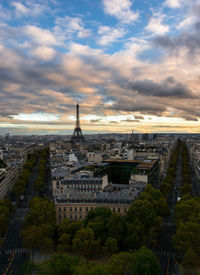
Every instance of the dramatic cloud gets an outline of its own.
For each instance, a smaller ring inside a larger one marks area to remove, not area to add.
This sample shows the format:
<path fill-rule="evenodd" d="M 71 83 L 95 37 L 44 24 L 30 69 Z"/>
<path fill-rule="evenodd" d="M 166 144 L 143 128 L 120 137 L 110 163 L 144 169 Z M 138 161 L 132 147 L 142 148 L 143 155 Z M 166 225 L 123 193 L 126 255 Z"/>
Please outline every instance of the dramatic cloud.
<path fill-rule="evenodd" d="M 200 25 L 198 22 L 196 25 L 196 31 L 194 32 L 188 33 L 190 32 L 186 32 L 182 34 L 177 37 L 173 38 L 169 36 L 164 36 L 156 37 L 154 41 L 154 43 L 175 53 L 180 50 L 183 49 L 187 50 L 190 55 L 192 55 L 198 51 L 200 50 Z"/>
<path fill-rule="evenodd" d="M 124 96 L 120 97 L 117 102 L 110 107 L 113 111 L 114 110 L 129 112 L 140 112 L 145 114 L 156 115 L 161 116 L 164 111 L 166 111 L 167 107 L 166 104 L 162 103 L 158 101 L 156 103 L 155 98 L 151 99 L 147 101 L 147 99 L 145 102 L 144 98 L 138 97 L 132 98 Z"/>
<path fill-rule="evenodd" d="M 81 124 L 85 130 L 102 131 L 130 132 L 130 126 L 134 123 L 134 130 L 149 132 L 157 125 L 174 123 L 172 129 L 176 129 L 176 125 L 180 124 L 191 131 L 193 126 L 194 131 L 198 131 L 200 114 L 199 99 L 200 76 L 199 72 L 200 52 L 200 6 L 196 0 L 188 1 L 156 1 L 152 9 L 152 2 L 142 0 L 134 11 L 135 4 L 129 0 L 102 0 L 99 5 L 93 5 L 98 2 L 80 0 L 78 4 L 70 0 L 66 6 L 66 1 L 27 0 L 21 1 L 15 1 L 0 6 L 0 120 L 2 129 L 21 127 L 21 132 L 43 130 L 49 133 L 61 133 L 65 130 L 72 130 L 74 126 L 76 99 L 80 101 L 81 119 Z"/>
<path fill-rule="evenodd" d="M 193 26 L 197 23 L 198 23 L 200 14 L 200 6 L 199 4 L 195 4 L 188 7 L 187 12 L 184 17 L 179 23 L 177 26 L 177 29 L 180 30 L 186 30 L 190 29 L 191 30 Z"/>
<path fill-rule="evenodd" d="M 160 83 L 155 83 L 154 81 L 146 79 L 142 81 L 130 81 L 127 85 L 128 88 L 138 92 L 138 93 L 151 96 L 162 97 L 174 97 L 191 98 L 193 97 L 192 92 L 186 87 L 180 83 L 177 83 L 173 77 L 169 77 Z"/>

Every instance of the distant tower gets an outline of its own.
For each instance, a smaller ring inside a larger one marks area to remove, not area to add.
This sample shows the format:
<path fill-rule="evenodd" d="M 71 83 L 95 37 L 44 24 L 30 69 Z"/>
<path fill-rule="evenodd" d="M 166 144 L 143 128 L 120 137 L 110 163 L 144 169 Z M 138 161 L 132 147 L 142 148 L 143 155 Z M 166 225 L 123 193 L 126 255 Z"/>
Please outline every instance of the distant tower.
<path fill-rule="evenodd" d="M 74 132 L 72 138 L 71 136 L 71 141 L 74 142 L 83 142 L 85 139 L 82 133 L 82 131 L 80 127 L 79 111 L 79 105 L 77 101 L 76 110 L 76 122 Z"/>

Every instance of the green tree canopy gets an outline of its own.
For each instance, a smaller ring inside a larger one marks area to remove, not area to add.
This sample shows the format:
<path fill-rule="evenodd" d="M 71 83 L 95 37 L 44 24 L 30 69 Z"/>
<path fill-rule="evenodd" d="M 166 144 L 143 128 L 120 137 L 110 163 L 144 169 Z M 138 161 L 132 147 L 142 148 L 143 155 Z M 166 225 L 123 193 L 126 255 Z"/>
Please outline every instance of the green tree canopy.
<path fill-rule="evenodd" d="M 72 242 L 73 244 L 73 250 L 76 252 L 82 254 L 80 255 L 90 256 L 95 254 L 99 252 L 99 245 L 97 241 L 96 241 L 94 237 L 94 233 L 92 229 L 90 228 L 80 228 L 76 233 L 74 238 Z"/>
<path fill-rule="evenodd" d="M 62 254 L 58 253 L 55 253 L 50 259 L 39 265 L 39 274 L 42 275 L 72 275 L 75 267 L 80 264 L 83 264 L 83 260 L 81 258 L 77 257 L 73 257 L 69 255 L 66 253 Z"/>
<path fill-rule="evenodd" d="M 32 226 L 30 226 L 22 230 L 21 233 L 23 240 L 23 242 L 24 246 L 32 251 L 33 251 L 39 248 L 41 244 L 42 235 L 41 233 L 41 229 L 38 227 L 34 225 Z"/>
<path fill-rule="evenodd" d="M 94 221 L 96 218 L 100 217 L 104 222 L 104 224 L 106 224 L 109 218 L 112 214 L 112 210 L 111 212 L 110 208 L 104 207 L 98 207 L 94 209 L 89 211 L 85 219 L 85 225 L 87 225 L 90 221 Z"/>
<path fill-rule="evenodd" d="M 145 247 L 141 247 L 140 249 L 133 254 L 132 271 L 134 275 L 159 275 L 160 273 L 160 268 L 157 257 L 155 256 L 153 252 Z"/>
<path fill-rule="evenodd" d="M 74 275 L 87 275 L 85 274 L 90 275 L 110 275 L 108 268 L 105 266 L 100 264 L 90 265 L 92 264 L 88 265 L 90 264 L 84 264 L 86 265 L 81 265 L 75 268 L 73 274 Z"/>
<path fill-rule="evenodd" d="M 109 254 L 107 255 L 117 253 L 119 251 L 118 244 L 117 240 L 113 238 L 109 237 L 108 237 L 102 249 L 104 254 Z"/>
<path fill-rule="evenodd" d="M 108 221 L 107 226 L 108 236 L 117 240 L 118 244 L 122 245 L 121 244 L 123 241 L 126 234 L 126 218 L 120 214 L 116 213 L 113 213 L 110 217 Z"/>
<path fill-rule="evenodd" d="M 184 259 L 183 260 L 182 265 L 185 270 L 189 270 L 193 269 L 200 268 L 200 257 L 197 256 L 194 251 L 190 248 L 188 248 L 185 253 L 184 255 Z"/>
<path fill-rule="evenodd" d="M 30 213 L 26 216 L 25 223 L 26 227 L 28 225 L 36 225 L 49 224 L 54 225 L 55 223 L 55 208 L 53 203 L 48 200 L 50 199 L 46 198 L 34 197 L 31 202 L 30 205 Z"/>
<path fill-rule="evenodd" d="M 173 237 L 173 241 L 175 248 L 179 251 L 183 253 L 185 253 L 188 248 L 191 248 L 199 257 L 200 255 L 200 223 L 199 223 L 195 221 L 190 221 L 186 223 L 179 223 L 178 227 L 177 227 L 175 235 Z"/>
<path fill-rule="evenodd" d="M 143 224 L 140 220 L 137 219 L 136 218 L 134 223 L 128 222 L 127 225 L 127 234 L 124 239 L 123 244 L 125 250 L 132 250 L 137 249 L 146 243 L 147 239 L 147 236 L 145 228 Z"/>
<path fill-rule="evenodd" d="M 58 238 L 64 233 L 69 234 L 71 237 L 72 240 L 74 236 L 78 230 L 84 227 L 84 225 L 83 221 L 79 220 L 80 221 L 69 222 L 69 220 L 68 219 L 64 219 L 61 223 L 57 225 L 58 233 Z"/>
<path fill-rule="evenodd" d="M 153 204 L 148 200 L 144 200 L 139 198 L 134 201 L 133 202 L 130 207 L 127 214 L 127 217 L 129 221 L 134 222 L 137 220 L 140 220 L 143 225 L 144 223 L 145 229 L 149 230 L 148 229 L 154 224 L 154 221 L 156 217 L 156 212 L 155 212 Z"/>
<path fill-rule="evenodd" d="M 126 252 L 121 252 L 117 254 L 112 256 L 113 257 L 109 260 L 108 265 L 110 273 L 110 274 L 115 275 L 131 274 L 132 273 L 133 255 L 133 254 Z"/>
<path fill-rule="evenodd" d="M 57 251 L 64 252 L 68 251 L 71 247 L 70 243 L 71 241 L 71 236 L 69 234 L 65 233 L 63 233 L 58 240 L 59 243 L 57 249 L 59 250 Z"/>

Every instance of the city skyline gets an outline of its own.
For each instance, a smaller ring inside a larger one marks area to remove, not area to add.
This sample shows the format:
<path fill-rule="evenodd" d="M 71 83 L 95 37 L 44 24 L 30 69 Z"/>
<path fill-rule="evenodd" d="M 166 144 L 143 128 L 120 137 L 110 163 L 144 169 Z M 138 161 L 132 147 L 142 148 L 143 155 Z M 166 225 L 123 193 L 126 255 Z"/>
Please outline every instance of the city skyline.
<path fill-rule="evenodd" d="M 81 127 L 84 133 L 118 132 L 122 133 L 141 132 L 160 132 L 200 133 L 199 120 L 200 112 L 199 103 L 200 91 L 199 65 L 200 33 L 200 0 L 157 0 L 153 1 L 139 0 L 78 0 L 74 1 L 40 0 L 23 0 L 19 1 L 1 1 L 0 6 L 0 73 L 0 134 L 73 134 L 76 116 L 75 109 L 76 101 L 79 100 Z"/>

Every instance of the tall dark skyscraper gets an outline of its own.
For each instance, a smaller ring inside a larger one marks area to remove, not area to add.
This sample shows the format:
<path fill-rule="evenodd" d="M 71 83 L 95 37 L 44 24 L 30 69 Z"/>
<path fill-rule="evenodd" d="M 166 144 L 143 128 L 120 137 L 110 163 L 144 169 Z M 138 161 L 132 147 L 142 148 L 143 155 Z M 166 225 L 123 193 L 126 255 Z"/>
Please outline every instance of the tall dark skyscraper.
<path fill-rule="evenodd" d="M 71 136 L 71 141 L 76 143 L 77 142 L 81 142 L 85 141 L 85 139 L 82 133 L 82 131 L 80 127 L 79 111 L 79 105 L 77 101 L 76 110 L 76 122 L 74 132 L 72 138 Z"/>

